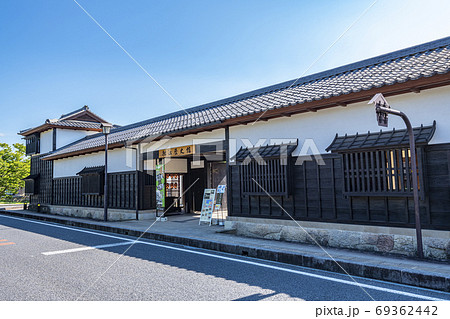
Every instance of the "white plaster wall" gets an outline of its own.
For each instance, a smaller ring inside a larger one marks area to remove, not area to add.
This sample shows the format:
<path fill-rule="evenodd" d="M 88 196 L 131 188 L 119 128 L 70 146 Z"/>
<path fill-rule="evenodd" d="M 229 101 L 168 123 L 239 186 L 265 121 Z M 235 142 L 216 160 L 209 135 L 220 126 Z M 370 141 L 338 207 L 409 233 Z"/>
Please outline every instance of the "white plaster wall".
<path fill-rule="evenodd" d="M 145 170 L 156 170 L 156 160 L 152 159 L 150 160 L 144 160 L 144 165 L 143 163 L 144 169 Z"/>
<path fill-rule="evenodd" d="M 104 152 L 96 152 L 96 153 L 60 159 L 54 161 L 54 178 L 74 176 L 85 167 L 98 166 L 104 165 Z M 108 151 L 108 173 L 118 172 L 122 172 L 136 170 L 136 152 L 130 149 L 121 148 L 119 149 L 115 149 Z"/>
<path fill-rule="evenodd" d="M 53 130 L 51 129 L 40 133 L 40 153 L 43 154 L 50 152 L 53 150 Z"/>
<path fill-rule="evenodd" d="M 295 115 L 288 117 L 273 119 L 266 122 L 262 121 L 252 124 L 230 127 L 230 139 L 236 139 L 235 147 L 230 142 L 230 156 L 234 155 L 241 146 L 245 146 L 241 139 L 248 139 L 254 145 L 258 143 L 262 145 L 269 144 L 269 139 L 283 139 L 288 140 L 298 138 L 299 146 L 293 154 L 298 155 L 306 139 L 312 139 L 317 147 L 320 153 L 326 153 L 325 148 L 329 146 L 337 133 L 341 135 L 346 134 L 365 133 L 369 131 L 379 131 L 380 127 L 377 124 L 374 107 L 366 102 L 351 104 L 346 107 L 338 107 Z M 386 98 L 393 108 L 405 112 L 410 119 L 413 127 L 420 126 L 420 124 L 431 125 L 435 119 L 437 123 L 436 132 L 429 144 L 450 143 L 450 87 L 443 87 L 423 91 L 419 93 L 410 93 Z M 382 130 L 404 129 L 405 125 L 401 118 L 389 114 L 389 127 Z M 310 148 L 308 154 L 313 154 Z"/>
<path fill-rule="evenodd" d="M 93 134 L 97 134 L 99 132 L 93 131 L 74 130 L 68 129 L 57 129 L 56 144 L 57 149 L 61 147 L 65 146 L 76 141 L 85 137 Z"/>

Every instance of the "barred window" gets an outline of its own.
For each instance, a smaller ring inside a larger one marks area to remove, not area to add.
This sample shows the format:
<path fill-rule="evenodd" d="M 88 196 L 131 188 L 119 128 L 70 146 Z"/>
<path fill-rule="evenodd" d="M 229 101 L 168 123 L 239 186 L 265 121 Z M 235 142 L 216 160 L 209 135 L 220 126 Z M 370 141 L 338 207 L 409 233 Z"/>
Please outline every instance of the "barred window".
<path fill-rule="evenodd" d="M 288 175 L 288 167 L 287 163 L 282 163 L 281 159 L 266 159 L 264 163 L 253 160 L 246 164 L 242 163 L 240 167 L 242 193 L 248 195 L 267 195 L 267 193 L 271 195 L 287 195 L 289 190 Z"/>
<path fill-rule="evenodd" d="M 241 193 L 245 195 L 290 195 L 291 181 L 290 177 L 291 165 L 291 154 L 298 144 L 289 144 L 285 145 L 272 145 L 255 148 L 241 148 L 236 155 L 235 158 L 239 166 L 241 189 Z"/>
<path fill-rule="evenodd" d="M 83 195 L 102 195 L 104 188 L 104 166 L 100 166 L 96 167 L 86 167 L 76 175 L 80 175 L 82 177 L 82 181 L 81 186 Z"/>
<path fill-rule="evenodd" d="M 414 177 L 412 172 L 411 161 L 411 156 L 409 148 L 398 148 L 396 149 L 391 149 L 343 153 L 344 181 L 344 185 L 345 193 L 352 195 L 363 195 L 369 193 L 372 195 L 385 195 L 412 196 L 413 192 L 413 186 L 412 178 L 418 179 L 419 192 L 421 189 L 420 177 L 421 165 L 421 161 L 417 160 L 416 164 L 418 169 L 418 174 Z M 421 155 L 420 150 L 417 155 Z"/>
<path fill-rule="evenodd" d="M 26 154 L 27 156 L 35 154 L 38 154 L 40 151 L 40 134 L 38 133 L 25 137 L 26 149 Z"/>
<path fill-rule="evenodd" d="M 364 134 L 336 136 L 326 150 L 342 154 L 344 179 L 344 193 L 351 196 L 413 196 L 413 178 L 418 180 L 419 195 L 423 198 L 424 192 L 422 178 L 422 161 L 423 147 L 428 144 L 434 134 L 436 127 L 435 120 L 432 125 L 413 128 L 417 157 L 416 161 L 417 171 L 417 177 L 412 174 L 411 156 L 408 133 L 406 129 L 398 130 L 382 131 Z"/>
<path fill-rule="evenodd" d="M 38 174 L 34 174 L 36 175 L 30 175 L 23 179 L 25 182 L 25 194 L 30 195 L 35 195 L 39 194 L 40 178 L 39 179 L 40 175 Z"/>

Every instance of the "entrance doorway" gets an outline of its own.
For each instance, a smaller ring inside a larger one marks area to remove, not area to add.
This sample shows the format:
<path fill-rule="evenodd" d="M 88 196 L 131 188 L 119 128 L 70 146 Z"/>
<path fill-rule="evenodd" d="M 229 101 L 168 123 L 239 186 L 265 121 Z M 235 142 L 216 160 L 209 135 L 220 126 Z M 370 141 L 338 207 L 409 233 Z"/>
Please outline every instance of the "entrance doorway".
<path fill-rule="evenodd" d="M 190 211 L 192 213 L 201 211 L 203 195 L 204 189 L 207 188 L 207 168 L 203 159 L 199 165 L 191 165 L 189 173 L 189 183 L 188 187 L 192 185 L 188 193 L 188 199 L 190 203 Z"/>

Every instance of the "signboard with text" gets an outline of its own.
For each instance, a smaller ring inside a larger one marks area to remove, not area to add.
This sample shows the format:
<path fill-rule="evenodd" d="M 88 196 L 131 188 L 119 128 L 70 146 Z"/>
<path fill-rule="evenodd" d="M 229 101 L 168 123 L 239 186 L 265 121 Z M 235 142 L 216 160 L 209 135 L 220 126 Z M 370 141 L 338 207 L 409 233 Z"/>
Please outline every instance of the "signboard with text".
<path fill-rule="evenodd" d="M 159 156 L 160 158 L 171 157 L 175 157 L 191 155 L 195 153 L 195 146 L 193 145 L 189 145 L 187 146 L 177 147 L 159 150 Z"/>
<path fill-rule="evenodd" d="M 156 197 L 157 209 L 164 210 L 165 206 L 165 181 L 164 164 L 160 164 L 156 165 Z"/>
<path fill-rule="evenodd" d="M 213 211 L 214 211 L 214 206 L 216 191 L 215 189 L 205 189 L 202 203 L 201 216 L 200 214 L 199 224 L 202 222 L 207 222 L 211 224 Z"/>

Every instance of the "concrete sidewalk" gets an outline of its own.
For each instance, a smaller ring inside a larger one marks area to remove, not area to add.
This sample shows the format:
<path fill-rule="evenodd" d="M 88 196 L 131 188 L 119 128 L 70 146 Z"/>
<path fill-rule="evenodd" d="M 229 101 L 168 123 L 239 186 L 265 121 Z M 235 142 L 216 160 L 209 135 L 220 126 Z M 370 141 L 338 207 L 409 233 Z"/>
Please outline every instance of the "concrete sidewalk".
<path fill-rule="evenodd" d="M 358 276 L 450 292 L 450 263 L 426 261 L 407 258 L 331 248 L 325 248 L 326 253 L 319 247 L 310 245 L 269 240 L 240 237 L 230 233 L 223 233 L 223 226 L 198 225 L 198 215 L 169 216 L 167 222 L 154 222 L 154 220 L 138 221 L 105 222 L 93 220 L 37 213 L 21 210 L 0 211 L 0 214 L 46 221 L 61 224 L 85 228 L 150 239 L 246 256 L 335 272 L 343 273 L 342 267 L 348 274 Z"/>

